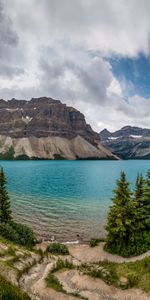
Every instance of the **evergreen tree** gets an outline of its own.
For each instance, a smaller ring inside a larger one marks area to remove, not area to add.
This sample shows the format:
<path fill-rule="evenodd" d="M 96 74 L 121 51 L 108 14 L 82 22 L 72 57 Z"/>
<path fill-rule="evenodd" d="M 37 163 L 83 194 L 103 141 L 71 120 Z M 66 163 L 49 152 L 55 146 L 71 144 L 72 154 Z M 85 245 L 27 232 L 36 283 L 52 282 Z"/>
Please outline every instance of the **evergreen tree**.
<path fill-rule="evenodd" d="M 137 233 L 138 235 L 141 230 L 144 230 L 144 223 L 145 215 L 143 215 L 143 201 L 142 196 L 143 198 L 144 181 L 142 174 L 140 175 L 138 174 L 136 179 L 134 195 L 135 206 L 135 219 L 137 231 Z"/>
<path fill-rule="evenodd" d="M 108 217 L 106 228 L 107 232 L 106 247 L 105 245 L 106 250 L 113 252 L 111 253 L 116 253 L 121 254 L 123 249 L 127 248 L 130 241 L 131 240 L 135 230 L 134 216 L 135 212 L 135 205 L 134 201 L 132 201 L 131 197 L 131 193 L 129 188 L 129 184 L 126 179 L 126 176 L 124 172 L 121 172 L 120 178 L 117 182 L 117 186 L 115 190 L 114 189 L 113 205 L 110 210 Z"/>
<path fill-rule="evenodd" d="M 125 256 L 137 255 L 145 252 L 150 249 L 150 169 L 147 173 L 147 176 L 145 180 L 143 179 L 142 175 L 138 176 L 137 177 L 134 194 L 133 198 L 129 188 L 129 184 L 126 179 L 125 173 L 121 171 L 121 175 L 119 180 L 117 180 L 117 186 L 115 190 L 114 189 L 113 205 L 110 210 L 108 217 L 106 228 L 107 232 L 108 232 L 105 247 L 109 252 L 119 254 Z"/>
<path fill-rule="evenodd" d="M 7 180 L 6 179 L 5 174 L 3 170 L 3 168 L 1 168 L 0 173 L 0 223 L 6 223 L 11 220 L 11 210 L 10 206 L 11 206 L 8 194 L 6 187 Z"/>
<path fill-rule="evenodd" d="M 143 191 L 142 197 L 141 200 L 141 213 L 145 230 L 150 231 L 150 169 L 147 173 L 146 179 L 144 180 Z"/>
<path fill-rule="evenodd" d="M 135 199 L 138 203 L 138 205 L 140 208 L 140 204 L 143 193 L 143 189 L 144 181 L 142 174 L 140 175 L 138 174 L 136 179 L 135 190 L 135 194 L 134 192 L 135 198 Z"/>

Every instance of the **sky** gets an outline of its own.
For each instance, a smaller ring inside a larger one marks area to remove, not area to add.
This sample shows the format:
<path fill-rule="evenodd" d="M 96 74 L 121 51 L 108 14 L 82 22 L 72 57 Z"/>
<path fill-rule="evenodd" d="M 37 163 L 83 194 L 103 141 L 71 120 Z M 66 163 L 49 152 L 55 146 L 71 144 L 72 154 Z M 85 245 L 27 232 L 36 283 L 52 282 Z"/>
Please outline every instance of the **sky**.
<path fill-rule="evenodd" d="M 61 100 L 62 102 L 79 110 L 84 114 L 87 122 L 98 132 L 104 128 L 113 131 L 127 125 L 146 127 L 150 128 L 150 19 L 149 15 L 150 7 L 150 0 L 48 0 L 0 0 L 0 98 L 7 100 L 12 98 L 21 99 L 30 99 L 34 97 L 46 96 Z"/>

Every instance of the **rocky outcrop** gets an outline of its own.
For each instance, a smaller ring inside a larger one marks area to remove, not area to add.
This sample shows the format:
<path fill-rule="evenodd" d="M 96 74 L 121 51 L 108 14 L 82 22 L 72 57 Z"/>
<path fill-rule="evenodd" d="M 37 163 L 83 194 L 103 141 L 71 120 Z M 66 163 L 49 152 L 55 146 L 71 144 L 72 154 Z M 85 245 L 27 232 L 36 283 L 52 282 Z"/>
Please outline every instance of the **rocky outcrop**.
<path fill-rule="evenodd" d="M 126 126 L 121 129 L 112 133 L 105 129 L 104 130 L 100 132 L 101 143 L 105 146 L 116 155 L 123 159 L 150 159 L 150 129 L 128 126 Z"/>
<path fill-rule="evenodd" d="M 32 98 L 30 101 L 13 99 L 8 101 L 0 100 L 0 151 L 2 158 L 4 153 L 14 157 L 18 156 L 27 157 L 43 158 L 47 159 L 60 158 L 72 159 L 81 158 L 81 159 L 88 158 L 115 158 L 110 151 L 107 150 L 100 145 L 100 139 L 99 134 L 93 131 L 90 125 L 86 124 L 84 115 L 72 107 L 69 107 L 57 100 L 51 98 L 43 97 L 41 98 Z"/>

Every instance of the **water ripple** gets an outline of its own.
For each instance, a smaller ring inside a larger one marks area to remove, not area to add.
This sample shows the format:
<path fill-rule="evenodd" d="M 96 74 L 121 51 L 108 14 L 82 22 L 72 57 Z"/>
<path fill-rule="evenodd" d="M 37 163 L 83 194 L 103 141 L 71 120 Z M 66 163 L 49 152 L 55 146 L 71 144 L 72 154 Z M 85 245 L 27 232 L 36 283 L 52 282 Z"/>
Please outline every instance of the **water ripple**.
<path fill-rule="evenodd" d="M 11 161 L 1 161 L 1 164 L 4 168 L 8 177 L 8 186 L 12 204 L 13 214 L 16 220 L 24 223 L 32 227 L 39 236 L 48 238 L 54 234 L 58 240 L 77 240 L 77 233 L 84 239 L 89 239 L 90 237 L 104 235 L 104 224 L 108 208 L 111 203 L 112 191 L 115 185 L 115 181 L 118 177 L 121 170 L 125 171 L 132 186 L 136 178 L 137 172 L 145 174 L 148 167 L 149 161 Z"/>

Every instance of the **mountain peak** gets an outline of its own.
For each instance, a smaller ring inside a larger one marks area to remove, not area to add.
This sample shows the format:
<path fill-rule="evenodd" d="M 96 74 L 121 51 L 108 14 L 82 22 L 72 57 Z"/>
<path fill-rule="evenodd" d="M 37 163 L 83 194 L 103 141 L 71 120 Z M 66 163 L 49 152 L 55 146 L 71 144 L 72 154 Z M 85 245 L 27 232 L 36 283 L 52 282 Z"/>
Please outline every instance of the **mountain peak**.
<path fill-rule="evenodd" d="M 122 158 L 128 159 L 132 158 L 150 158 L 150 129 L 137 127 L 128 125 L 121 128 L 121 129 L 114 132 L 110 133 L 104 130 L 100 133 L 100 137 L 103 144 L 104 145 L 109 148 L 110 152 L 111 151 L 118 156 Z"/>
<path fill-rule="evenodd" d="M 100 142 L 99 134 L 93 131 L 90 125 L 86 123 L 84 115 L 79 111 L 72 107 L 70 107 L 58 100 L 47 97 L 41 97 L 39 98 L 33 98 L 29 101 L 12 99 L 7 101 L 0 100 L 0 153 L 8 151 L 9 147 L 13 147 L 16 155 L 26 154 L 30 157 L 32 156 L 48 158 L 53 158 L 57 154 L 67 158 L 75 159 L 77 157 L 85 158 L 88 157 L 95 157 L 99 158 L 104 157 L 112 157 L 111 152 L 106 149 L 102 150 L 99 146 Z"/>
<path fill-rule="evenodd" d="M 100 136 L 101 140 L 105 140 L 109 137 L 111 136 L 111 132 L 109 132 L 106 128 L 104 129 L 100 132 Z"/>
<path fill-rule="evenodd" d="M 110 133 L 108 134 L 112 133 L 106 129 L 108 128 L 104 128 L 101 132 L 102 133 Z"/>

